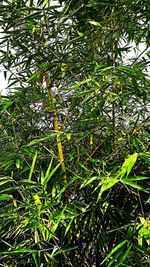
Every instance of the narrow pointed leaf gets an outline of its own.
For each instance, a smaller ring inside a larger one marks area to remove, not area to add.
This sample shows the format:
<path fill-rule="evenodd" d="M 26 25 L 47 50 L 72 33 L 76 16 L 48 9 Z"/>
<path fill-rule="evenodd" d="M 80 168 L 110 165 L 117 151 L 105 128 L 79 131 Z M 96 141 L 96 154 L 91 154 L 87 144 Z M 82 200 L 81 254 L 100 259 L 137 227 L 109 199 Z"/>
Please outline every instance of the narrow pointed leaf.
<path fill-rule="evenodd" d="M 33 158 L 32 164 L 30 170 L 29 176 L 28 180 L 31 181 L 32 175 L 33 174 L 36 161 L 38 153 L 37 154 L 37 150 Z"/>

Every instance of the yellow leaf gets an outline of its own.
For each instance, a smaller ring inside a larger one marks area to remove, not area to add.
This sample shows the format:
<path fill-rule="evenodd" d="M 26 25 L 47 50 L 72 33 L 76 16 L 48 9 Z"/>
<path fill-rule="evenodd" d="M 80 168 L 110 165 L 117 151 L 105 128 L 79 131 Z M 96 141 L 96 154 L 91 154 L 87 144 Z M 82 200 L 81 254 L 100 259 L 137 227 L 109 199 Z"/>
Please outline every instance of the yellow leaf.
<path fill-rule="evenodd" d="M 41 201 L 38 195 L 36 195 L 38 194 L 34 195 L 35 205 L 37 206 L 42 205 Z"/>
<path fill-rule="evenodd" d="M 77 32 L 80 37 L 83 37 L 83 33 L 78 31 Z"/>
<path fill-rule="evenodd" d="M 144 217 L 139 216 L 139 218 L 141 222 L 142 225 L 143 223 L 144 225 L 145 221 Z"/>
<path fill-rule="evenodd" d="M 39 242 L 40 241 L 38 232 L 39 231 L 35 230 L 34 235 L 35 244 Z"/>
<path fill-rule="evenodd" d="M 54 186 L 52 189 L 52 198 L 55 198 L 56 194 L 56 188 Z"/>
<path fill-rule="evenodd" d="M 93 135 L 91 133 L 90 138 L 90 145 L 93 145 Z"/>
<path fill-rule="evenodd" d="M 17 207 L 17 203 L 15 199 L 13 201 L 14 207 Z"/>
<path fill-rule="evenodd" d="M 42 9 L 43 8 L 48 4 L 49 0 L 45 0 L 42 5 Z"/>
<path fill-rule="evenodd" d="M 92 25 L 100 27 L 98 26 L 101 26 L 99 22 L 92 20 L 87 21 Z"/>
<path fill-rule="evenodd" d="M 71 133 L 67 133 L 66 136 L 68 140 L 69 142 L 71 138 Z"/>
<path fill-rule="evenodd" d="M 23 222 L 23 226 L 25 227 L 29 222 L 26 218 Z"/>
<path fill-rule="evenodd" d="M 126 159 L 125 160 L 121 168 L 121 172 L 120 173 L 122 179 L 124 175 L 125 177 L 125 173 L 127 177 L 128 176 L 132 169 L 137 159 L 138 155 L 139 154 L 135 152 L 133 155 L 128 155 L 130 156 Z"/>

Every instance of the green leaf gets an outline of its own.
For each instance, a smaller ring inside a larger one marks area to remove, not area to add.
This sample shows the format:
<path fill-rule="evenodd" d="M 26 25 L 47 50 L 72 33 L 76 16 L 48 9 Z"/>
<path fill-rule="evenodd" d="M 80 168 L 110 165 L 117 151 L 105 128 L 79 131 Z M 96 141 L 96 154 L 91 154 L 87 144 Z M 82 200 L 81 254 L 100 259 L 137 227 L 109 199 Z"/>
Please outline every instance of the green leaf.
<path fill-rule="evenodd" d="M 78 35 L 81 37 L 83 37 L 85 35 L 81 32 L 77 31 Z"/>
<path fill-rule="evenodd" d="M 147 203 L 150 203 L 150 195 L 149 198 L 148 197 Z"/>
<path fill-rule="evenodd" d="M 9 254 L 20 253 L 18 254 L 23 253 L 31 253 L 35 251 L 36 250 L 33 250 L 29 248 L 17 248 L 19 249 L 14 249 L 7 251 L 9 250 L 5 251 L 1 251 L 2 254 Z"/>
<path fill-rule="evenodd" d="M 48 177 L 51 169 L 54 157 L 53 155 L 52 157 L 46 172 L 45 177 L 46 179 Z"/>
<path fill-rule="evenodd" d="M 30 181 L 32 177 L 32 173 L 33 174 L 36 161 L 38 153 L 37 150 L 33 158 L 32 164 L 30 168 L 30 171 L 28 180 Z"/>
<path fill-rule="evenodd" d="M 128 176 L 128 180 L 131 181 L 140 181 L 149 179 L 149 177 L 139 176 Z"/>
<path fill-rule="evenodd" d="M 20 182 L 20 184 L 27 185 L 34 185 L 41 186 L 41 184 L 27 179 L 22 179 Z"/>
<path fill-rule="evenodd" d="M 36 73 L 34 74 L 33 74 L 28 78 L 26 82 L 28 83 L 29 82 L 36 79 L 37 75 L 37 73 Z"/>
<path fill-rule="evenodd" d="M 1 177 L 0 180 L 0 186 L 6 183 L 11 182 L 12 182 L 12 178 L 10 177 L 6 177 L 8 176 L 4 177 Z"/>
<path fill-rule="evenodd" d="M 47 172 L 47 173 L 43 181 L 43 184 L 45 187 L 51 178 L 55 173 L 60 166 L 61 164 L 61 162 L 59 163 L 54 167 L 50 173 Z"/>
<path fill-rule="evenodd" d="M 116 246 L 105 258 L 101 264 L 101 265 L 105 262 L 110 259 L 113 254 L 114 256 L 114 252 L 115 253 L 119 250 L 121 249 L 119 248 L 123 248 L 129 241 L 127 239 L 123 241 Z"/>
<path fill-rule="evenodd" d="M 71 133 L 67 133 L 66 136 L 68 140 L 69 142 L 71 138 Z"/>
<path fill-rule="evenodd" d="M 127 259 L 125 258 L 128 258 L 130 255 L 130 251 L 132 247 L 132 245 L 130 245 L 124 252 L 123 250 L 123 254 L 121 250 L 121 253 L 118 259 L 117 258 L 116 266 L 114 267 L 121 267 L 123 262 Z"/>
<path fill-rule="evenodd" d="M 13 198 L 13 196 L 12 195 L 4 194 L 0 194 L 0 201 L 6 201 L 14 199 Z"/>
<path fill-rule="evenodd" d="M 101 181 L 100 185 L 102 185 L 102 186 L 98 195 L 97 201 L 100 199 L 104 191 L 105 191 L 109 189 L 115 185 L 115 184 L 119 182 L 120 181 L 116 178 L 110 177 L 106 179 L 102 181 Z"/>
<path fill-rule="evenodd" d="M 20 167 L 20 163 L 21 165 L 20 159 L 16 159 L 16 166 L 18 170 Z"/>
<path fill-rule="evenodd" d="M 74 85 L 75 88 L 78 88 L 82 85 L 86 83 L 89 83 L 92 79 L 93 78 L 88 78 L 84 80 L 79 83 Z"/>
<path fill-rule="evenodd" d="M 150 190 L 144 188 L 136 183 L 133 182 L 128 179 L 125 178 L 125 179 L 120 180 L 120 182 L 122 182 L 124 184 L 130 185 L 132 187 L 142 191 L 148 193 L 150 192 Z"/>
<path fill-rule="evenodd" d="M 90 169 L 86 168 L 88 167 L 86 166 L 81 163 L 78 164 L 82 167 L 82 168 L 88 172 L 90 172 Z"/>
<path fill-rule="evenodd" d="M 8 109 L 13 103 L 13 101 L 8 100 L 7 102 L 3 103 L 2 110 L 4 111 Z"/>
<path fill-rule="evenodd" d="M 68 224 L 65 231 L 65 235 L 66 235 L 70 228 L 73 222 L 74 218 L 75 217 L 73 217 Z"/>
<path fill-rule="evenodd" d="M 0 193 L 11 193 L 18 190 L 20 188 L 18 187 L 9 187 L 5 189 L 0 191 Z"/>
<path fill-rule="evenodd" d="M 36 267 L 39 267 L 37 259 L 37 253 L 33 252 L 32 251 L 32 256 L 34 260 Z"/>
<path fill-rule="evenodd" d="M 125 159 L 125 161 L 122 166 L 120 170 L 119 170 L 116 175 L 117 179 L 119 177 L 122 179 L 126 174 L 126 178 L 128 176 L 132 169 L 137 159 L 138 155 L 139 154 L 135 152 L 133 155 L 129 155 L 127 159 Z"/>
<path fill-rule="evenodd" d="M 98 177 L 96 175 L 95 177 L 91 177 L 91 178 L 85 180 L 83 184 L 81 185 L 80 189 L 88 185 L 94 181 L 98 179 Z"/>
<path fill-rule="evenodd" d="M 146 153 L 142 152 L 144 153 L 140 153 L 140 156 L 143 160 L 144 158 L 144 162 L 145 160 L 150 167 L 150 152 L 144 152 Z"/>
<path fill-rule="evenodd" d="M 56 135 L 58 134 L 56 133 L 51 133 L 53 134 L 49 134 L 42 138 L 32 140 L 31 142 L 27 144 L 27 147 L 38 144 L 50 139 L 51 138 Z"/>

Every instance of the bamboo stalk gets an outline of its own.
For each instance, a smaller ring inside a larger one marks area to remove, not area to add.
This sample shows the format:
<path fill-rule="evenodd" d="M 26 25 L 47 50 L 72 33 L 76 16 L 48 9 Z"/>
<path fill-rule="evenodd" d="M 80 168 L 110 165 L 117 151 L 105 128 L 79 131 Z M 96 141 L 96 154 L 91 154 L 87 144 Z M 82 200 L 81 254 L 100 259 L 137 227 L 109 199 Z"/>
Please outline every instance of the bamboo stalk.
<path fill-rule="evenodd" d="M 66 184 L 67 182 L 67 178 L 65 168 L 64 156 L 62 144 L 60 136 L 59 126 L 58 121 L 58 117 L 56 109 L 53 109 L 52 114 L 53 112 L 53 120 L 54 130 L 56 131 L 57 135 L 57 142 L 58 152 L 59 160 L 61 163 L 61 170 L 63 173 L 63 183 Z M 47 87 L 48 95 L 48 99 L 50 103 L 54 103 L 54 100 L 51 88 L 51 82 L 48 74 L 46 71 L 45 75 L 46 87 Z"/>
<path fill-rule="evenodd" d="M 66 184 L 67 182 L 67 178 L 65 168 L 64 156 L 63 151 L 62 143 L 60 138 L 60 134 L 58 122 L 58 118 L 56 109 L 54 108 L 52 112 L 53 114 L 53 121 L 54 129 L 57 133 L 57 140 L 58 154 L 59 160 L 61 164 L 61 170 L 63 173 L 63 183 Z M 43 77 L 45 76 L 46 87 L 48 92 L 48 99 L 51 104 L 55 103 L 54 102 L 54 100 L 51 88 L 51 81 L 49 76 L 48 71 L 44 72 L 41 70 L 39 70 L 39 72 L 37 76 L 37 80 L 41 87 L 43 82 Z M 68 193 L 66 193 L 65 198 L 68 202 L 69 196 L 68 198 Z M 40 46 L 40 42 L 38 42 L 38 47 L 39 51 L 41 50 Z M 36 38 L 34 38 L 38 41 L 40 39 L 36 34 Z M 55 56 L 57 56 L 56 53 Z"/>
<path fill-rule="evenodd" d="M 115 142 L 116 128 L 116 124 L 115 111 L 115 104 L 113 101 L 112 106 L 112 124 L 113 138 L 113 146 L 115 150 Z"/>
<path fill-rule="evenodd" d="M 115 102 L 113 102 L 112 105 L 112 126 L 113 142 L 113 151 L 115 151 L 115 146 L 116 130 L 116 116 L 115 112 L 116 114 L 115 106 Z M 114 32 L 112 32 L 112 56 L 111 54 L 112 60 L 111 58 L 112 62 L 112 66 L 115 67 L 116 56 L 114 51 L 115 49 L 114 36 Z M 117 87 L 113 86 L 113 90 L 116 94 L 116 88 Z"/>

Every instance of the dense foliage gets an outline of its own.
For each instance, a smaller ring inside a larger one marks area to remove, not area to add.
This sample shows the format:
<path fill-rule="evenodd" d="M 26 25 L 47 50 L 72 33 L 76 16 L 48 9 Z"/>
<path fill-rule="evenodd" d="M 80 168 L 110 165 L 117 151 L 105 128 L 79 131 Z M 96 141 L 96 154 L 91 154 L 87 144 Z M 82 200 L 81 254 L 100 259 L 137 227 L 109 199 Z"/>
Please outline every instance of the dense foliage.
<path fill-rule="evenodd" d="M 33 266 L 40 267 L 49 266 L 53 267 L 62 266 L 91 266 L 118 267 L 149 266 L 150 260 L 149 254 L 150 236 L 150 216 L 149 212 L 150 200 L 149 178 L 150 164 L 149 139 L 150 135 L 149 96 L 150 83 L 148 74 L 149 60 L 149 6 L 148 1 L 110 0 L 71 0 L 63 1 L 37 0 L 3 0 L 0 4 L 1 13 L 0 18 L 1 37 L 0 62 L 5 69 L 4 74 L 8 81 L 7 95 L 0 97 L 0 251 L 0 266 Z M 132 49 L 134 43 L 136 53 L 141 42 L 145 45 L 145 50 L 129 58 L 128 54 Z"/>

